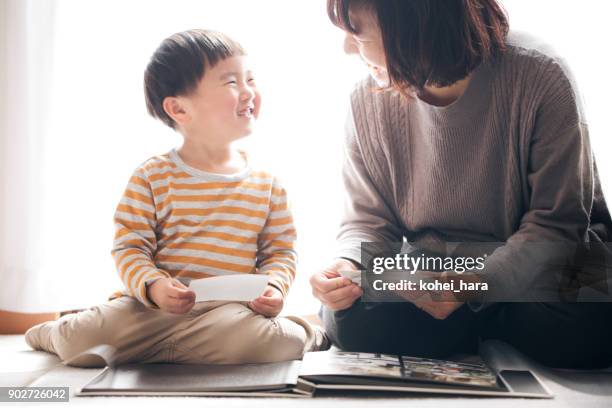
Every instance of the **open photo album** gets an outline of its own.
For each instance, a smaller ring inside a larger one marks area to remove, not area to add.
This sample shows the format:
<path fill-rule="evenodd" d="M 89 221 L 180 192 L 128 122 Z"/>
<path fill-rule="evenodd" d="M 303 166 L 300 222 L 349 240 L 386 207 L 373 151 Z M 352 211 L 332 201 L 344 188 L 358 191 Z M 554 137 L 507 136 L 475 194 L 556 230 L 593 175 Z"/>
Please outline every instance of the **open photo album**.
<path fill-rule="evenodd" d="M 532 372 L 512 370 L 494 371 L 477 358 L 472 357 L 467 361 L 439 360 L 405 356 L 332 350 L 307 353 L 302 360 L 275 363 L 231 365 L 131 364 L 107 367 L 80 390 L 79 396 L 100 395 L 178 395 L 312 397 L 320 390 L 345 394 L 362 391 L 401 392 L 509 397 L 552 398 L 551 394 Z"/>

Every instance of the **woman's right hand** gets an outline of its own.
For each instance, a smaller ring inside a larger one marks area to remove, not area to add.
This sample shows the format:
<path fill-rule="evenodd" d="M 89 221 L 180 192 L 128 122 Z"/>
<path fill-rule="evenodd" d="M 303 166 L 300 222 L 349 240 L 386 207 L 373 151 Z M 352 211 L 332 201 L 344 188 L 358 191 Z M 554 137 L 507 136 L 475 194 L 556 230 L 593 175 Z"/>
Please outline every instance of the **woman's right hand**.
<path fill-rule="evenodd" d="M 348 278 L 342 276 L 340 271 L 357 271 L 359 270 L 354 263 L 345 259 L 337 259 L 325 269 L 312 275 L 310 281 L 313 295 L 320 300 L 323 305 L 333 311 L 343 310 L 349 308 L 363 293 L 362 289 Z"/>

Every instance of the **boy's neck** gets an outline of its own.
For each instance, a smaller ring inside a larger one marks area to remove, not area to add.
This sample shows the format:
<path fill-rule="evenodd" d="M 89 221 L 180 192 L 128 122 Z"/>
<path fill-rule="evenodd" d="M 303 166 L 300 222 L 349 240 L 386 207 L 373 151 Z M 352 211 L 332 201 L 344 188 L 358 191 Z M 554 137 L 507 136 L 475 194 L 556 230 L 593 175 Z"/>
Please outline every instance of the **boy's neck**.
<path fill-rule="evenodd" d="M 246 164 L 244 157 L 231 144 L 219 146 L 215 146 L 198 143 L 191 143 L 186 139 L 183 144 L 177 151 L 181 159 L 185 164 L 196 169 L 212 173 L 223 174 L 233 174 L 239 172 L 245 168 Z"/>

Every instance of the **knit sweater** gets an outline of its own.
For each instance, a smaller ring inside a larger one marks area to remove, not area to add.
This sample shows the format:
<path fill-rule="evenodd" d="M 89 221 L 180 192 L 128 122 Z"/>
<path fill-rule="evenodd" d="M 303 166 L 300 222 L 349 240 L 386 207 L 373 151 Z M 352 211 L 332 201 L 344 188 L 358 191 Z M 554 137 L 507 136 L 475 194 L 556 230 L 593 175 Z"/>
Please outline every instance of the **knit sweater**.
<path fill-rule="evenodd" d="M 417 248 L 426 248 L 441 242 L 504 242 L 487 258 L 483 275 L 498 288 L 519 287 L 528 283 L 535 272 L 528 259 L 521 259 L 512 242 L 579 242 L 612 239 L 612 222 L 603 197 L 589 142 L 588 130 L 576 85 L 565 63 L 550 48 L 523 34 L 510 33 L 506 52 L 495 60 L 478 65 L 463 95 L 448 106 L 435 107 L 415 97 L 407 100 L 395 92 L 372 92 L 376 85 L 370 78 L 359 84 L 353 92 L 346 130 L 346 152 L 343 172 L 346 195 L 346 207 L 338 238 L 339 256 L 361 262 L 360 242 L 407 241 Z"/>
<path fill-rule="evenodd" d="M 135 297 L 148 307 L 156 307 L 146 296 L 146 284 L 162 277 L 175 277 L 184 281 L 231 274 L 256 273 L 269 275 L 269 284 L 287 294 L 295 276 L 296 256 L 294 249 L 295 231 L 285 192 L 274 176 L 262 171 L 255 171 L 248 167 L 233 175 L 213 174 L 190 167 L 181 160 L 175 149 L 169 153 L 149 159 L 134 171 L 114 216 L 116 231 L 112 253 L 127 294 Z"/>

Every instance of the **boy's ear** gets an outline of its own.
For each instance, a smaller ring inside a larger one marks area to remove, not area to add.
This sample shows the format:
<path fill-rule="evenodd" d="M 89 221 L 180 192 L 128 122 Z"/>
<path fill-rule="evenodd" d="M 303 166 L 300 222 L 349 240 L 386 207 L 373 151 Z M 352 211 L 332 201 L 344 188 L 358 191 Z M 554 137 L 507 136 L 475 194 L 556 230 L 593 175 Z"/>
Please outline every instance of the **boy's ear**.
<path fill-rule="evenodd" d="M 178 97 L 166 97 L 163 101 L 162 106 L 167 115 L 171 117 L 177 124 L 183 125 L 189 121 L 190 117 L 184 104 L 185 101 Z"/>

